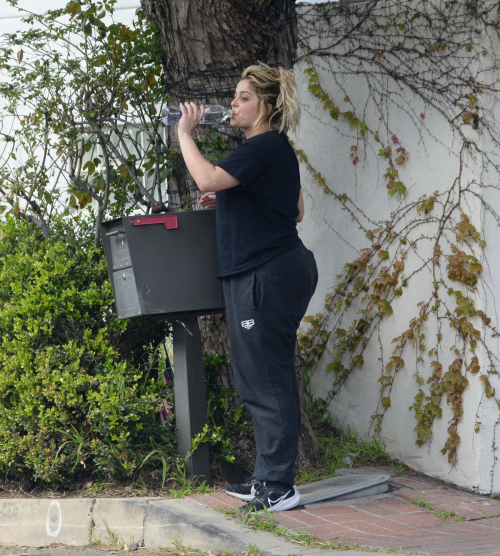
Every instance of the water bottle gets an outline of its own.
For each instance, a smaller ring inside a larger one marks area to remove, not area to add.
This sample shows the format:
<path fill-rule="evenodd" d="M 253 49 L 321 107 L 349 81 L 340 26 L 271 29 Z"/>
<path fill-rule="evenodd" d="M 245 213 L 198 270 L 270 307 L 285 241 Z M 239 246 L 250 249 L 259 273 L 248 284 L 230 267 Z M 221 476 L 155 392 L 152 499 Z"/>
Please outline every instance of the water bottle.
<path fill-rule="evenodd" d="M 218 105 L 205 105 L 205 115 L 199 124 L 204 125 L 214 125 L 225 122 L 231 118 L 232 114 L 232 110 Z M 162 111 L 161 116 L 162 121 L 166 126 L 178 124 L 182 114 L 179 108 L 175 106 L 165 106 Z"/>

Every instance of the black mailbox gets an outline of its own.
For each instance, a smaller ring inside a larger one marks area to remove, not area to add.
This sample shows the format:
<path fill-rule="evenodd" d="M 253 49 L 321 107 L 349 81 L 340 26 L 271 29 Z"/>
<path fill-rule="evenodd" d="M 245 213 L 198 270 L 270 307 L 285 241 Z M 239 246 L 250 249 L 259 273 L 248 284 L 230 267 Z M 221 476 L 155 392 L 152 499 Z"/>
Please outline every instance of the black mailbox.
<path fill-rule="evenodd" d="M 207 420 L 202 343 L 197 316 L 223 311 L 222 293 L 219 282 L 216 278 L 218 270 L 216 249 L 215 210 L 201 210 L 157 215 L 124 217 L 100 224 L 101 231 L 118 317 L 122 319 L 141 316 L 155 316 L 173 320 L 174 379 L 178 453 L 183 458 L 187 458 L 188 476 L 193 479 L 210 481 L 210 465 L 208 444 L 203 443 L 191 454 L 192 440 L 201 432 Z"/>
<path fill-rule="evenodd" d="M 188 318 L 221 311 L 223 307 L 220 284 L 216 277 L 218 271 L 217 264 L 215 226 L 215 210 L 199 210 L 144 216 L 131 216 L 101 223 L 101 232 L 118 315 L 121 319 L 147 315 L 155 315 L 173 319 Z"/>

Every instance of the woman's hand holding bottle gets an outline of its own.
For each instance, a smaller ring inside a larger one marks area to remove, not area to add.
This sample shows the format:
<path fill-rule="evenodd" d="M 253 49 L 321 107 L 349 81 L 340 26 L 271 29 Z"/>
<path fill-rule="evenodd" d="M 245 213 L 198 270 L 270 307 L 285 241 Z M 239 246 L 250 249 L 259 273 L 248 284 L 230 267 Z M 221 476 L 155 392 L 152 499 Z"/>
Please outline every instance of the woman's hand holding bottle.
<path fill-rule="evenodd" d="M 203 119 L 205 115 L 205 109 L 202 104 L 199 109 L 197 105 L 193 102 L 180 103 L 179 107 L 181 111 L 182 115 L 179 121 L 178 126 L 178 132 L 185 132 L 191 134 L 192 132 Z"/>

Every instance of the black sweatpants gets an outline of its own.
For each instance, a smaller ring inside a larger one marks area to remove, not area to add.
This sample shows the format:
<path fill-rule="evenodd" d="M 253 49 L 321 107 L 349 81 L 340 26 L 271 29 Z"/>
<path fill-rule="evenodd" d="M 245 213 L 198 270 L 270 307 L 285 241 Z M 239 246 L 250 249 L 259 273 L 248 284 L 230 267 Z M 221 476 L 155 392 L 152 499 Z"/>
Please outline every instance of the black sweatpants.
<path fill-rule="evenodd" d="M 283 483 L 290 486 L 294 484 L 294 467 L 297 453 L 301 411 L 295 364 L 296 333 L 316 287 L 318 277 L 314 254 L 301 245 L 252 270 L 222 279 L 228 320 L 231 360 L 238 392 L 251 414 L 253 419 L 257 456 L 252 478 L 257 480 Z"/>

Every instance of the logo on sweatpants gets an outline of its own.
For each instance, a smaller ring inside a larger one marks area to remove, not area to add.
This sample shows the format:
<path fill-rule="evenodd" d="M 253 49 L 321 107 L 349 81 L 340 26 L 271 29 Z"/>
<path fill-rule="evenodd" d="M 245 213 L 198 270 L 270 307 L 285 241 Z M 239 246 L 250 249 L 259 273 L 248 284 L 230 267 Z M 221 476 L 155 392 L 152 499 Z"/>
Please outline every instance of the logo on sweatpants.
<path fill-rule="evenodd" d="M 250 329 L 254 326 L 255 322 L 253 319 L 249 319 L 251 320 L 246 320 L 241 322 L 242 327 L 246 329 Z"/>

